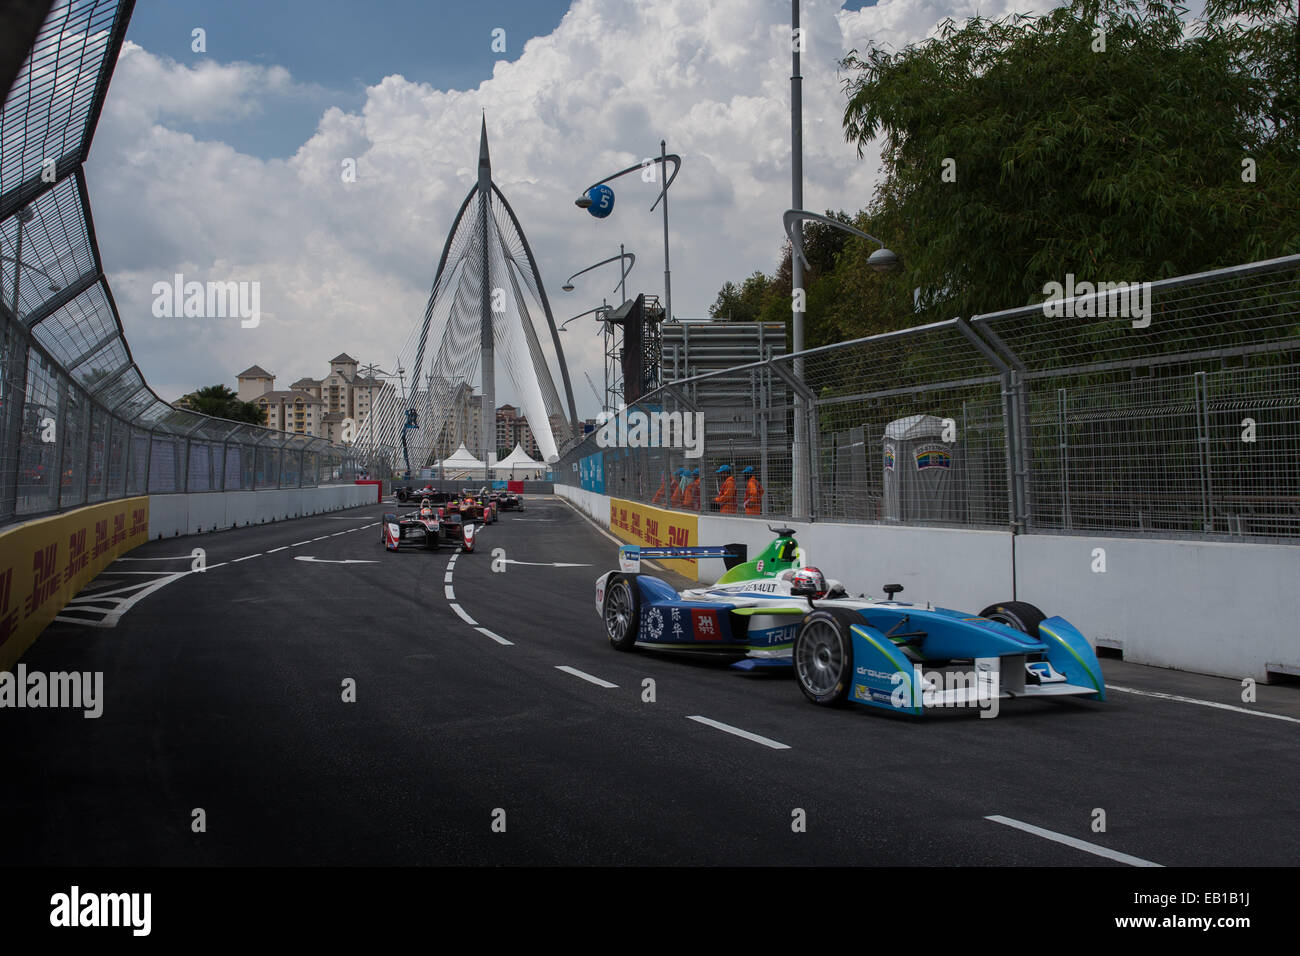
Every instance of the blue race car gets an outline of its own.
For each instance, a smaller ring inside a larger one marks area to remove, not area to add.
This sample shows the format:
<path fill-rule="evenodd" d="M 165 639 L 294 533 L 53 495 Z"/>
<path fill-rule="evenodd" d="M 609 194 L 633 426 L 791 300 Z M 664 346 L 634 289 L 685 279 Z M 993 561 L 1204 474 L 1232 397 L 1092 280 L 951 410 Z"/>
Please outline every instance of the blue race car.
<path fill-rule="evenodd" d="M 622 651 L 640 648 L 713 655 L 731 659 L 739 668 L 791 667 L 804 695 L 816 705 L 838 705 L 846 700 L 917 716 L 927 709 L 976 706 L 996 713 L 998 699 L 1071 696 L 1104 701 L 1105 688 L 1098 659 L 1084 636 L 1062 617 L 1049 617 L 1029 603 L 1010 601 L 991 605 L 977 615 L 938 607 L 920 607 L 894 599 L 902 585 L 884 585 L 885 601 L 848 597 L 843 586 L 807 564 L 790 528 L 771 528 L 777 538 L 752 562 L 744 545 L 700 547 L 620 547 L 620 570 L 607 572 L 597 580 L 596 605 L 612 647 Z M 641 558 L 722 559 L 728 569 L 714 585 L 679 592 L 663 580 L 640 572 Z"/>

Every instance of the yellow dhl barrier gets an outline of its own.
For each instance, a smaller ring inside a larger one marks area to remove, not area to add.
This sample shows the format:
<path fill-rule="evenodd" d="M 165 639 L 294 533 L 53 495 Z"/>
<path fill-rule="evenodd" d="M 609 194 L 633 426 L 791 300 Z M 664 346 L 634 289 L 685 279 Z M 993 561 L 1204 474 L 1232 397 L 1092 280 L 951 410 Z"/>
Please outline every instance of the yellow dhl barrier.
<path fill-rule="evenodd" d="M 610 498 L 610 531 L 626 543 L 643 545 L 690 546 L 698 544 L 698 516 L 654 507 L 616 498 Z M 661 564 L 694 580 L 698 580 L 697 561 L 656 559 Z"/>
<path fill-rule="evenodd" d="M 116 558 L 148 540 L 149 500 L 145 495 L 90 506 L 0 530 L 0 671 L 9 670 L 70 600 Z"/>

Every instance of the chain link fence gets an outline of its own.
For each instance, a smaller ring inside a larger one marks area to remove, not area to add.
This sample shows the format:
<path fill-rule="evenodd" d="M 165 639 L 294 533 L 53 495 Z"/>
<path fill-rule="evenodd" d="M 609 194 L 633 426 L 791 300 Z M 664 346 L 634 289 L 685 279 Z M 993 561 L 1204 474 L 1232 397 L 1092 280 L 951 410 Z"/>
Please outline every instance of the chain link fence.
<path fill-rule="evenodd" d="M 644 447 L 645 436 L 606 427 L 568 448 L 556 470 L 556 481 L 635 501 L 691 510 L 819 520 L 1076 533 L 1239 539 L 1288 543 L 1300 540 L 1300 255 L 1184 277 L 1083 293 L 1052 303 L 901 330 L 669 383 L 622 413 L 615 423 L 658 412 L 691 411 L 703 416 L 698 457 L 688 459 L 683 448 Z M 807 415 L 809 445 L 803 465 L 810 490 L 806 502 L 795 502 L 794 416 Z M 679 480 L 684 466 L 699 493 L 672 501 L 659 487 Z M 761 505 L 754 509 L 739 473 L 752 466 L 761 486 Z M 734 499 L 721 495 L 728 473 L 736 477 Z"/>
<path fill-rule="evenodd" d="M 103 267 L 93 225 L 83 167 L 133 5 L 117 0 L 55 2 L 0 111 L 0 525 L 85 504 L 142 494 L 293 488 L 352 481 L 356 472 L 352 449 L 318 439 L 210 417 L 169 405 L 153 392 L 133 360 Z"/>

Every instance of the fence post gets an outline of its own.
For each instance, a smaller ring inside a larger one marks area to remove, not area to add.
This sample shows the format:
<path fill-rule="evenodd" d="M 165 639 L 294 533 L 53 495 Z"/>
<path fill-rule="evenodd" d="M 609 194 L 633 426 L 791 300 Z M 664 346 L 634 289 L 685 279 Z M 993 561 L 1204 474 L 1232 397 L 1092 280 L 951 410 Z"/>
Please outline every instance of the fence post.
<path fill-rule="evenodd" d="M 1213 494 L 1212 486 L 1209 438 L 1208 382 L 1205 371 L 1196 371 L 1194 378 L 1195 401 L 1194 406 L 1196 416 L 1202 511 L 1202 530 L 1207 533 L 1213 531 L 1214 525 L 1212 498 Z"/>
<path fill-rule="evenodd" d="M 7 519 L 17 514 L 17 500 L 20 481 L 21 443 L 24 420 L 29 355 L 27 337 L 19 322 L 10 318 L 6 308 L 3 313 L 7 367 L 3 384 L 3 412 L 0 437 L 4 454 L 1 458 L 11 470 L 3 476 L 3 489 L 0 493 L 0 517 Z"/>
<path fill-rule="evenodd" d="M 1013 372 L 1008 371 L 1001 374 L 1002 388 L 1004 439 L 1008 519 L 1014 533 L 1022 530 L 1019 526 L 1019 513 L 1016 490 L 1016 473 L 1018 468 L 1017 435 L 1013 395 Z"/>
<path fill-rule="evenodd" d="M 821 491 L 820 445 L 818 425 L 819 419 L 816 397 L 811 397 L 806 401 L 807 419 L 806 446 L 807 450 L 809 482 L 808 497 L 809 521 L 816 521 L 819 513 L 818 502 Z"/>
<path fill-rule="evenodd" d="M 1072 530 L 1072 522 L 1070 506 L 1069 459 L 1067 424 L 1067 389 L 1058 388 L 1058 419 L 1060 482 L 1060 489 L 1062 504 L 1062 519 L 1063 529 L 1067 531 Z"/>

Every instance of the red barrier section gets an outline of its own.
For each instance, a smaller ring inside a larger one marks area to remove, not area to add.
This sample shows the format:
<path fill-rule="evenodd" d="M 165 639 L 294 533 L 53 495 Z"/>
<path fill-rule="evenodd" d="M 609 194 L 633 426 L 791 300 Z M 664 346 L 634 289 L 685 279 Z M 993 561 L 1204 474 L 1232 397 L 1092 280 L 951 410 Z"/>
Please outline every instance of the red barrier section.
<path fill-rule="evenodd" d="M 354 484 L 363 485 L 373 485 L 376 487 L 377 497 L 376 499 L 377 503 L 382 503 L 383 498 L 382 481 L 373 479 L 356 479 Z"/>
<path fill-rule="evenodd" d="M 511 492 L 520 493 L 524 492 L 524 482 L 521 480 L 509 480 L 507 483 L 507 490 Z"/>

